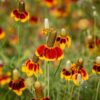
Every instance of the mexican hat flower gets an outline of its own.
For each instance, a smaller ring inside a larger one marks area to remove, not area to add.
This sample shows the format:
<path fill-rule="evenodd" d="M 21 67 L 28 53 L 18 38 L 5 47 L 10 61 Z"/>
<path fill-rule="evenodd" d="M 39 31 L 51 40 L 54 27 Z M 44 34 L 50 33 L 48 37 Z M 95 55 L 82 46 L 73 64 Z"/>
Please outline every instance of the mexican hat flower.
<path fill-rule="evenodd" d="M 50 31 L 48 35 L 48 38 L 47 43 L 45 46 L 44 44 L 39 46 L 36 50 L 35 54 L 42 60 L 51 61 L 59 60 L 63 59 L 64 55 L 63 56 L 63 52 L 61 48 L 57 46 L 54 46 L 54 43 L 56 38 L 57 32 L 56 31 L 52 29 L 53 30 L 48 30 Z"/>
<path fill-rule="evenodd" d="M 39 60 L 37 56 L 35 55 L 34 54 L 33 59 L 31 59 L 27 60 L 24 66 L 22 66 L 22 72 L 26 73 L 27 76 L 30 76 L 35 75 L 37 78 L 38 74 L 42 74 L 43 73 L 41 68 L 40 67 L 39 63 L 38 62 Z"/>
<path fill-rule="evenodd" d="M 38 17 L 36 16 L 31 16 L 29 20 L 30 24 L 33 25 L 37 24 L 38 22 Z"/>
<path fill-rule="evenodd" d="M 65 0 L 61 1 L 55 6 L 50 9 L 51 14 L 58 18 L 60 18 L 68 16 L 70 9 L 70 0 Z"/>
<path fill-rule="evenodd" d="M 0 40 L 4 39 L 5 35 L 5 33 L 1 27 L 0 28 Z"/>
<path fill-rule="evenodd" d="M 43 0 L 44 5 L 46 5 L 48 7 L 53 7 L 53 6 L 57 5 L 57 0 Z"/>
<path fill-rule="evenodd" d="M 93 50 L 95 48 L 93 36 L 92 35 L 88 35 L 86 39 L 86 46 L 91 50 Z"/>
<path fill-rule="evenodd" d="M 59 47 L 63 50 L 65 47 L 66 46 L 69 48 L 71 44 L 71 40 L 70 35 L 69 37 L 66 33 L 65 35 L 65 29 L 62 29 L 62 31 L 60 35 L 56 38 L 55 45 L 61 46 Z"/>
<path fill-rule="evenodd" d="M 99 55 L 96 59 L 96 61 L 94 63 L 92 70 L 93 73 L 100 74 L 100 57 Z"/>
<path fill-rule="evenodd" d="M 77 85 L 79 85 L 79 76 L 81 76 L 81 80 L 84 81 L 88 80 L 88 74 L 84 68 L 83 67 L 83 61 L 80 57 L 80 60 L 79 58 L 76 64 L 76 69 L 73 74 L 72 77 L 73 82 Z"/>
<path fill-rule="evenodd" d="M 73 75 L 76 69 L 76 68 L 75 64 L 71 64 L 71 63 L 72 62 L 68 61 L 67 60 L 66 67 L 62 69 L 61 74 L 61 78 L 67 80 L 67 81 L 72 79 L 72 75 Z"/>
<path fill-rule="evenodd" d="M 11 79 L 11 73 L 9 72 L 5 73 L 4 75 L 4 73 L 0 74 L 0 86 L 2 86 L 9 83 Z"/>
<path fill-rule="evenodd" d="M 22 0 L 20 1 L 19 2 L 19 8 L 12 11 L 11 14 L 11 18 L 12 16 L 15 20 L 16 21 L 26 22 L 29 18 L 29 14 L 25 9 L 25 4 L 23 0 Z"/>
<path fill-rule="evenodd" d="M 23 92 L 26 88 L 24 79 L 22 78 L 17 78 L 19 79 L 14 79 L 9 82 L 9 89 L 13 90 L 18 96 L 21 96 Z"/>

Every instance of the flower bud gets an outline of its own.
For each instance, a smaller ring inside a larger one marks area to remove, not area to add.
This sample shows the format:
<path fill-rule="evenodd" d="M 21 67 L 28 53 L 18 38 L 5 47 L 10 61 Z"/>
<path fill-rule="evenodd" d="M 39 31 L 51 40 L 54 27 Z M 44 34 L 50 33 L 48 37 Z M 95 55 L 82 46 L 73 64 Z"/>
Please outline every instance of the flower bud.
<path fill-rule="evenodd" d="M 40 100 L 43 96 L 43 88 L 40 82 L 38 81 L 36 81 L 35 84 L 34 88 L 35 86 L 35 90 L 36 98 Z"/>
<path fill-rule="evenodd" d="M 20 77 L 20 74 L 18 70 L 16 69 L 14 69 L 13 72 L 13 79 L 16 79 Z"/>
<path fill-rule="evenodd" d="M 49 29 L 49 22 L 48 18 L 45 18 L 44 21 L 44 27 L 45 29 Z"/>
<path fill-rule="evenodd" d="M 96 59 L 96 63 L 99 64 L 100 64 L 100 56 L 97 56 Z"/>
<path fill-rule="evenodd" d="M 69 69 L 71 65 L 71 61 L 69 60 L 67 60 L 66 64 L 66 68 Z"/>

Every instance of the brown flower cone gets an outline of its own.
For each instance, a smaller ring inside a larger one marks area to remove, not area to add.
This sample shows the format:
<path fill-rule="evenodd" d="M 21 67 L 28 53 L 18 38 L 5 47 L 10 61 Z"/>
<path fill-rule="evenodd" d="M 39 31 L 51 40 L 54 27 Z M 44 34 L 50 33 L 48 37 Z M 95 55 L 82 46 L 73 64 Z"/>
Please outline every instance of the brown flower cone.
<path fill-rule="evenodd" d="M 37 81 L 36 83 L 35 81 L 35 88 L 36 100 L 39 100 L 44 97 L 43 92 L 43 88 L 41 84 L 39 84 L 41 83 Z"/>

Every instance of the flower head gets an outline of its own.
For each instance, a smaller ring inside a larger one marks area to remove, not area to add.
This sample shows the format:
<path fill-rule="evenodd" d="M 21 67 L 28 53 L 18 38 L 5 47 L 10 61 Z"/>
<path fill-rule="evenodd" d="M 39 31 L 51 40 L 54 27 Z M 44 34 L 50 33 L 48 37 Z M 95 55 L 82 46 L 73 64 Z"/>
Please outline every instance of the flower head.
<path fill-rule="evenodd" d="M 52 7 L 56 5 L 57 4 L 57 0 L 44 0 L 44 5 L 45 3 L 48 7 Z"/>
<path fill-rule="evenodd" d="M 99 55 L 96 59 L 96 60 L 93 66 L 92 71 L 93 73 L 100 74 L 100 57 Z"/>
<path fill-rule="evenodd" d="M 84 68 L 83 67 L 83 61 L 80 57 L 80 60 L 79 58 L 76 64 L 75 63 L 75 68 L 76 68 L 72 76 L 72 78 L 73 82 L 77 85 L 79 85 L 80 81 L 78 79 L 80 78 L 78 77 L 80 74 L 82 81 L 84 81 L 88 80 L 88 74 Z"/>
<path fill-rule="evenodd" d="M 11 78 L 11 73 L 9 72 L 5 73 L 7 74 L 2 73 L 0 76 L 0 85 L 2 86 L 10 82 Z"/>
<path fill-rule="evenodd" d="M 52 30 L 50 31 L 52 32 L 49 32 L 48 40 L 47 41 L 47 45 L 40 45 L 36 50 L 35 54 L 42 60 L 50 61 L 61 60 L 62 59 L 64 55 L 63 56 L 63 52 L 58 46 L 54 46 L 54 44 L 56 36 L 56 31 Z"/>
<path fill-rule="evenodd" d="M 64 49 L 66 45 L 68 48 L 69 48 L 71 44 L 71 38 L 67 35 L 65 34 L 65 30 L 63 28 L 62 31 L 60 35 L 60 36 L 57 37 L 55 42 L 55 46 L 56 45 L 60 46 L 61 49 Z"/>
<path fill-rule="evenodd" d="M 14 79 L 10 81 L 9 86 L 9 88 L 15 92 L 18 96 L 21 96 L 23 91 L 24 91 L 26 87 L 25 84 L 24 79 L 22 78 L 17 78 L 19 79 Z"/>
<path fill-rule="evenodd" d="M 38 58 L 34 58 L 37 56 L 34 56 L 32 61 L 32 59 L 27 60 L 24 66 L 22 66 L 22 72 L 25 72 L 27 76 L 30 76 L 35 75 L 37 77 L 39 73 L 42 74 L 42 69 L 41 69 L 39 64 L 36 59 L 36 61 L 33 60 Z"/>
<path fill-rule="evenodd" d="M 5 35 L 5 33 L 1 27 L 0 28 L 0 40 L 3 39 L 4 39 Z"/>
<path fill-rule="evenodd" d="M 38 17 L 34 16 L 31 16 L 29 20 L 31 25 L 37 24 L 38 22 Z"/>
<path fill-rule="evenodd" d="M 11 14 L 11 18 L 12 16 L 15 20 L 16 21 L 26 22 L 29 18 L 29 14 L 28 13 L 25 9 L 25 4 L 23 0 L 21 1 L 19 1 L 19 8 L 12 11 Z"/>

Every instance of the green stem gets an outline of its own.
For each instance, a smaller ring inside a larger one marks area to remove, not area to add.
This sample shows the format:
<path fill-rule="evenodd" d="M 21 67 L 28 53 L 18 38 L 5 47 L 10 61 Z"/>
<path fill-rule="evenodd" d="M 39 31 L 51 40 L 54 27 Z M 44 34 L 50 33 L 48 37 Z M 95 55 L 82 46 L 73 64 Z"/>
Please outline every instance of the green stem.
<path fill-rule="evenodd" d="M 48 98 L 49 96 L 49 63 L 48 61 L 47 71 L 48 77 L 47 75 L 48 79 Z"/>
<path fill-rule="evenodd" d="M 94 23 L 93 30 L 94 42 L 94 47 L 96 44 L 96 17 L 94 15 Z"/>
<path fill-rule="evenodd" d="M 62 60 L 61 60 L 59 64 L 55 73 L 54 72 L 54 77 L 55 77 L 60 67 Z"/>
<path fill-rule="evenodd" d="M 74 83 L 71 89 L 70 96 L 69 100 L 72 100 L 72 96 L 74 89 L 75 86 Z"/>
<path fill-rule="evenodd" d="M 99 79 L 97 87 L 96 92 L 95 100 L 99 100 L 97 99 L 98 97 L 99 89 L 100 83 L 100 79 Z"/>
<path fill-rule="evenodd" d="M 80 96 L 81 84 L 78 89 L 78 99 L 76 100 L 80 100 Z"/>

